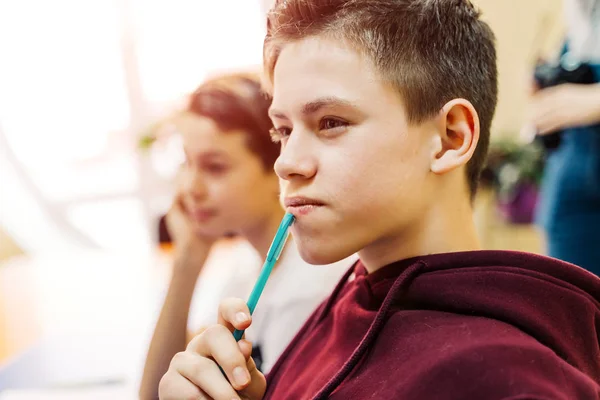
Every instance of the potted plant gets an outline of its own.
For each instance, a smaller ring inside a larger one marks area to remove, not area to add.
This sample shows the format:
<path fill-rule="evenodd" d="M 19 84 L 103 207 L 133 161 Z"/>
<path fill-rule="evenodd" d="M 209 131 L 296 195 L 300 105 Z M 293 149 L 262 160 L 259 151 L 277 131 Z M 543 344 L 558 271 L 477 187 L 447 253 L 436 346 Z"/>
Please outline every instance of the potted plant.
<path fill-rule="evenodd" d="M 498 208 L 501 214 L 507 221 L 517 224 L 528 224 L 533 222 L 544 165 L 544 152 L 542 146 L 536 141 L 529 144 L 523 144 L 514 139 L 504 138 L 491 142 L 487 166 L 484 172 L 484 181 L 495 190 Z"/>

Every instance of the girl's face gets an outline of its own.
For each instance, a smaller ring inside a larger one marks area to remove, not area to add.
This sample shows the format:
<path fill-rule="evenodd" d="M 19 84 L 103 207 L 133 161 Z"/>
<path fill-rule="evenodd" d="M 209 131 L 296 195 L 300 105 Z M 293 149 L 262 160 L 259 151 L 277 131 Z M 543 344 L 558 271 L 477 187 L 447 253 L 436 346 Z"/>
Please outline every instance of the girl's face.
<path fill-rule="evenodd" d="M 182 136 L 186 161 L 183 169 L 182 196 L 185 209 L 190 218 L 197 233 L 201 235 L 217 237 L 232 233 L 243 234 L 267 220 L 275 212 L 281 212 L 281 207 L 278 201 L 279 186 L 277 177 L 271 169 L 266 170 L 260 157 L 249 149 L 247 143 L 248 138 L 247 133 L 240 131 L 222 132 L 211 119 L 188 113 L 184 113 L 176 119 L 175 123 Z"/>

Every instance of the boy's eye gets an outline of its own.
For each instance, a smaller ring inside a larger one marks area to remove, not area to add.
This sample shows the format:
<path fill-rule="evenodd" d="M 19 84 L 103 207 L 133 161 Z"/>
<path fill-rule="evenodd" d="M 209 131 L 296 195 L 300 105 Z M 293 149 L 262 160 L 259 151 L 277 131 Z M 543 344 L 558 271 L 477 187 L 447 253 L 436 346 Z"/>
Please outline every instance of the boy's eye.
<path fill-rule="evenodd" d="M 291 133 L 291 129 L 286 127 L 281 127 L 277 128 L 272 128 L 270 131 L 270 135 L 273 142 L 277 143 L 288 137 Z"/>
<path fill-rule="evenodd" d="M 340 128 L 344 128 L 348 126 L 347 122 L 336 118 L 326 117 L 319 122 L 319 130 L 331 130 Z"/>

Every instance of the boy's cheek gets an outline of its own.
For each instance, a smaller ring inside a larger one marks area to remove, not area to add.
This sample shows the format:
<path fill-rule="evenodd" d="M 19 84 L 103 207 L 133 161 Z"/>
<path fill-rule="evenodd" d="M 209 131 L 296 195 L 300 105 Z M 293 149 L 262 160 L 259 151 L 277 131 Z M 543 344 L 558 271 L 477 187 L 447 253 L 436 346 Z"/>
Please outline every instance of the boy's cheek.
<path fill-rule="evenodd" d="M 280 178 L 279 179 L 279 199 L 281 206 L 285 208 L 284 203 L 284 199 L 286 195 L 288 184 L 288 182 Z"/>

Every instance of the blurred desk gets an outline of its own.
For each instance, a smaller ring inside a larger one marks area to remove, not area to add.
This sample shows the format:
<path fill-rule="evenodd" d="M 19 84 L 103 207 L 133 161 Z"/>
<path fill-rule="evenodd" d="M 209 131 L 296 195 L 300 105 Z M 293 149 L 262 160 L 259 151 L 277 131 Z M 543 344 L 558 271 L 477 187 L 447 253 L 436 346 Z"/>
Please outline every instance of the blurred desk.
<path fill-rule="evenodd" d="M 163 292 L 170 273 L 168 258 L 160 255 L 134 256 L 125 254 L 83 253 L 39 258 L 18 257 L 0 266 L 0 400 L 3 390 L 18 388 L 62 390 L 87 388 L 93 386 L 119 388 L 130 395 L 118 398 L 134 398 L 146 351 Z"/>
<path fill-rule="evenodd" d="M 160 252 L 153 254 L 111 254 L 96 252 L 81 252 L 40 258 L 18 257 L 0 265 L 0 400 L 59 399 L 135 399 L 146 353 L 171 273 L 170 255 Z M 222 241 L 214 247 L 202 271 L 201 307 L 211 307 L 218 305 L 219 284 L 224 285 L 232 274 L 239 274 L 256 263 L 256 253 L 247 243 L 239 240 Z M 28 389 L 11 393 L 10 389 Z"/>

